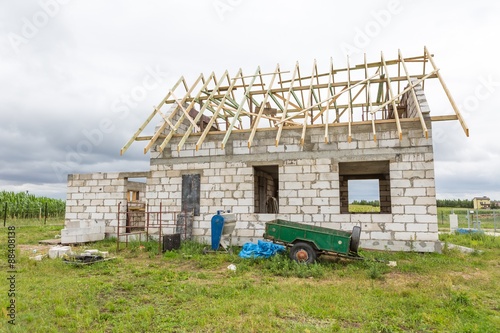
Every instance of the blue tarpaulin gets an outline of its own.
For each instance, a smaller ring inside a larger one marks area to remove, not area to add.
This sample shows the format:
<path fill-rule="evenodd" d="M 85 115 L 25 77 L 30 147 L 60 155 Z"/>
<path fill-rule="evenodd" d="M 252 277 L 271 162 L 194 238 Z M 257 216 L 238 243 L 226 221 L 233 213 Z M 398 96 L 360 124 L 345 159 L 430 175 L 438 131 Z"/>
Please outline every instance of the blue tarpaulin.
<path fill-rule="evenodd" d="M 273 242 L 266 242 L 259 239 L 257 244 L 251 243 L 245 243 L 242 249 L 239 254 L 239 257 L 244 258 L 268 258 L 274 255 L 279 252 L 285 251 L 285 246 L 272 243 Z"/>

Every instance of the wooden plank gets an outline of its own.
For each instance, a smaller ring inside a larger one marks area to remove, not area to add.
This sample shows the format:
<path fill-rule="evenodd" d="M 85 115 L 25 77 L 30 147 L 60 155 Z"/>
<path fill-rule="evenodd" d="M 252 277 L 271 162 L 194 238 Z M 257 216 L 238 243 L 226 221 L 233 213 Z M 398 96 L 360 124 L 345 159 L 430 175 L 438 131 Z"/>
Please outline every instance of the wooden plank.
<path fill-rule="evenodd" d="M 161 144 L 159 148 L 160 152 L 162 152 L 170 141 L 173 136 L 182 123 L 184 119 L 184 114 L 182 114 L 180 118 L 178 120 L 174 127 L 174 131 L 170 131 Z M 185 110 L 188 112 L 193 108 L 196 103 L 196 98 L 200 96 L 203 90 L 207 87 L 210 82 L 211 79 L 216 75 L 213 71 L 206 81 L 205 80 L 203 76 L 204 75 L 201 75 L 201 79 L 203 83 L 202 87 L 201 88 L 198 92 L 195 98 L 190 103 L 187 109 Z"/>
<path fill-rule="evenodd" d="M 426 79 L 431 77 L 435 77 L 437 71 L 433 71 L 421 78 L 413 81 L 413 84 L 410 84 L 410 86 L 404 89 L 401 93 L 394 97 L 398 98 L 411 89 L 412 89 L 412 87 L 417 85 L 422 82 Z M 369 112 L 371 113 L 375 113 L 382 109 L 387 105 L 392 103 L 392 99 L 389 99 L 389 100 L 379 105 L 379 107 L 372 111 Z"/>
<path fill-rule="evenodd" d="M 252 88 L 253 86 L 258 73 L 260 73 L 260 67 L 257 67 L 257 70 L 255 71 L 255 75 L 251 75 L 252 79 L 247 87 L 239 105 L 240 105 L 236 111 L 232 120 L 231 123 L 227 129 L 221 144 L 221 149 L 224 149 L 230 136 L 235 124 L 240 118 L 240 116 L 243 110 L 243 106 L 246 99 L 248 102 L 248 94 Z M 241 78 L 243 81 L 243 76 Z"/>
<path fill-rule="evenodd" d="M 207 135 L 216 119 L 227 97 L 231 92 L 233 88 L 233 87 L 240 78 L 241 80 L 242 73 L 242 69 L 240 68 L 238 72 L 234 78 L 232 80 L 231 84 L 224 97 L 217 108 L 214 114 L 211 118 L 205 129 L 196 144 L 196 150 L 198 151 Z"/>
<path fill-rule="evenodd" d="M 324 142 L 327 143 L 329 142 L 328 134 L 329 126 L 329 108 L 331 104 L 332 103 L 327 103 L 325 110 L 326 113 L 324 125 L 325 125 L 324 134 Z M 334 71 L 333 64 L 333 59 L 334 58 L 330 57 L 330 74 L 328 78 L 328 82 L 329 84 L 327 90 L 327 99 L 329 99 L 332 93 L 331 86 L 332 81 L 333 83 L 333 69 Z"/>
<path fill-rule="evenodd" d="M 367 81 L 366 95 L 366 99 L 368 106 L 368 111 L 371 112 L 373 107 L 372 100 L 371 102 L 370 87 L 370 80 Z M 371 116 L 372 131 L 374 142 L 378 141 L 377 140 L 376 130 L 375 121 L 375 114 L 370 112 Z M 366 60 L 366 53 L 364 54 L 365 72 L 365 78 L 369 77 L 368 76 L 368 68 Z"/>
<path fill-rule="evenodd" d="M 428 131 L 420 106 L 417 96 L 415 92 L 414 86 L 413 85 L 411 90 L 412 97 L 416 105 L 417 111 L 425 138 L 428 139 Z M 403 58 L 401 51 L 398 48 L 398 53 L 401 60 L 401 63 L 408 79 L 408 83 L 411 84 L 411 80 L 408 69 L 407 70 L 406 64 Z"/>
<path fill-rule="evenodd" d="M 269 96 L 269 92 L 270 92 L 276 77 L 276 72 L 272 77 L 272 78 L 269 85 L 268 93 L 264 96 L 264 100 L 262 102 L 257 116 L 252 126 L 252 130 L 250 136 L 248 140 L 248 148 L 250 148 L 257 128 L 267 101 Z M 276 68 L 275 72 L 279 71 L 279 63 L 276 67 Z"/>
<path fill-rule="evenodd" d="M 406 63 L 407 62 L 424 62 L 426 61 L 424 57 L 425 56 L 414 56 L 416 57 L 405 58 Z M 400 61 L 398 57 L 398 59 L 390 60 L 386 60 L 386 63 L 388 66 L 393 65 L 397 65 Z M 368 69 L 369 68 L 376 67 L 380 67 L 382 66 L 381 62 L 373 62 L 367 64 Z M 349 69 L 352 70 L 361 70 L 365 68 L 364 64 L 360 64 L 350 68 Z M 342 72 L 347 72 L 348 68 L 336 68 L 334 74 Z M 317 76 L 321 77 L 329 75 L 329 73 L 323 73 Z M 303 80 L 307 80 L 311 78 L 310 77 L 302 77 Z M 283 81 L 283 83 L 287 83 L 291 80 L 286 80 L 288 81 Z"/>
<path fill-rule="evenodd" d="M 304 109 L 298 112 L 294 115 L 286 118 L 281 121 L 286 121 L 291 119 L 295 117 L 299 114 L 305 113 L 306 112 L 310 109 L 314 107 L 316 107 L 328 101 L 329 100 L 324 100 L 317 103 L 316 103 L 310 107 Z M 367 79 L 361 80 L 356 82 L 358 83 L 351 85 L 349 89 L 352 89 L 364 83 L 369 79 L 371 79 L 374 77 L 378 76 L 378 74 L 375 74 Z M 331 96 L 330 100 L 336 99 L 342 94 L 348 90 L 347 87 L 340 92 L 336 94 Z"/>
<path fill-rule="evenodd" d="M 179 101 L 176 97 L 172 91 L 172 95 L 176 100 L 178 105 L 181 109 L 183 111 L 184 115 L 188 120 L 196 129 L 197 130 L 199 130 L 199 128 L 184 107 L 182 102 L 179 102 Z"/>
<path fill-rule="evenodd" d="M 396 121 L 396 125 L 399 136 L 399 139 L 402 140 L 402 132 L 400 122 L 399 120 L 399 116 L 397 108 L 395 101 L 397 97 L 394 97 L 394 94 L 392 90 L 391 81 L 389 77 L 389 74 L 387 66 L 384 59 L 383 52 L 381 52 L 381 61 L 385 70 L 387 83 L 388 84 L 388 88 L 391 104 L 392 102 L 394 116 Z M 396 95 L 400 97 L 400 94 Z"/>
<path fill-rule="evenodd" d="M 150 122 L 165 103 L 168 99 L 170 96 L 170 91 L 159 104 L 155 107 L 153 111 L 139 128 L 133 135 L 126 144 L 122 147 L 120 151 L 120 155 L 123 155 L 130 146 L 141 133 Z M 176 82 L 171 90 L 175 90 L 178 86 L 184 79 L 182 75 L 177 82 Z"/>
<path fill-rule="evenodd" d="M 147 152 L 156 141 L 161 134 L 164 130 L 166 128 L 167 122 L 164 122 L 156 132 L 151 140 L 146 146 L 144 149 L 144 154 Z M 203 80 L 203 74 L 200 74 L 200 75 L 194 83 L 189 89 L 180 103 L 184 103 L 201 80 Z M 175 116 L 177 109 L 176 109 L 169 115 L 168 119 L 171 120 Z M 171 132 L 175 132 L 178 128 L 178 125 L 175 125 L 171 130 Z M 163 150 L 162 146 L 160 144 L 160 152 L 164 151 Z M 169 91 L 173 91 L 172 89 Z"/>
<path fill-rule="evenodd" d="M 309 85 L 302 85 L 294 87 L 294 91 L 302 91 L 310 89 Z M 329 86 L 326 82 L 318 85 L 313 85 L 312 89 L 325 89 Z M 263 95 L 267 93 L 267 90 L 255 90 L 250 93 L 250 95 Z M 385 75 L 383 78 L 372 79 L 370 83 L 386 83 L 387 79 L 386 81 Z M 399 81 L 407 81 L 406 76 L 396 77 L 397 76 L 389 78 L 394 82 Z M 287 91 L 287 88 L 276 88 L 271 91 L 274 94 L 282 93 Z M 347 82 L 343 81 L 344 82 L 338 82 L 332 83 L 332 87 L 342 87 L 347 85 Z M 364 80 L 353 80 L 349 83 L 352 85 L 359 83 L 363 83 L 367 81 Z M 417 79 L 421 78 L 425 75 L 415 75 Z M 429 78 L 428 76 L 425 77 Z"/>
<path fill-rule="evenodd" d="M 182 138 L 177 146 L 177 151 L 180 151 L 187 139 L 193 131 L 194 126 L 191 124 Z M 203 105 L 198 114 L 195 118 L 195 124 L 199 121 L 202 116 L 204 111 L 209 107 L 209 104 L 211 100 L 211 98 L 209 98 Z M 218 88 L 224 81 L 224 80 L 228 75 L 228 71 L 226 70 L 219 81 L 217 82 L 215 87 L 210 94 L 210 96 L 213 96 L 218 89 Z M 215 74 L 213 77 L 215 78 Z"/>
<path fill-rule="evenodd" d="M 311 108 L 310 109 L 311 123 L 312 126 L 313 124 L 313 112 L 314 108 L 309 107 L 313 104 L 313 91 L 312 87 L 314 82 L 314 77 L 315 69 L 317 68 L 316 63 L 316 59 L 314 59 L 312 73 L 310 77 L 309 94 L 307 102 L 307 107 Z M 304 113 L 304 118 L 300 142 L 300 146 L 303 146 L 305 141 L 305 137 L 307 124 L 307 117 Z"/>
<path fill-rule="evenodd" d="M 288 105 L 293 107 L 297 109 L 301 109 L 301 107 L 300 107 L 296 104 L 292 102 L 291 102 L 289 98 L 288 99 L 283 96 L 284 95 L 278 94 L 274 94 L 274 96 L 278 97 L 281 101 L 286 103 L 288 100 Z"/>
<path fill-rule="evenodd" d="M 458 120 L 458 119 L 457 115 L 443 115 L 439 116 L 432 116 L 430 117 L 431 121 L 445 121 Z"/>
<path fill-rule="evenodd" d="M 144 154 L 146 154 L 156 141 L 160 134 L 164 131 L 168 124 L 168 122 L 164 121 L 163 123 L 158 129 L 153 136 L 151 140 L 146 146 L 143 151 Z M 171 118 L 174 116 L 177 111 L 175 108 L 169 116 Z M 160 112 L 163 119 L 165 119 L 165 117 L 158 108 L 158 112 Z M 170 96 L 174 90 L 172 88 L 169 92 Z M 197 82 L 194 82 L 196 83 L 192 86 L 195 86 Z"/>
<path fill-rule="evenodd" d="M 468 138 L 469 136 L 469 129 L 464 120 L 459 110 L 457 105 L 454 100 L 447 86 L 439 72 L 437 72 L 437 67 L 434 61 L 433 57 L 429 52 L 427 48 L 428 47 L 424 47 L 425 54 L 428 56 L 429 60 L 437 74 L 439 80 L 452 106 L 465 133 Z"/>
<path fill-rule="evenodd" d="M 353 114 L 351 102 L 352 104 L 352 93 L 350 87 L 350 70 L 349 57 L 347 54 L 347 73 L 348 81 L 347 79 L 348 85 L 347 83 L 348 95 L 348 143 L 351 143 L 352 139 L 352 128 L 351 130 L 352 122 L 352 112 Z"/>

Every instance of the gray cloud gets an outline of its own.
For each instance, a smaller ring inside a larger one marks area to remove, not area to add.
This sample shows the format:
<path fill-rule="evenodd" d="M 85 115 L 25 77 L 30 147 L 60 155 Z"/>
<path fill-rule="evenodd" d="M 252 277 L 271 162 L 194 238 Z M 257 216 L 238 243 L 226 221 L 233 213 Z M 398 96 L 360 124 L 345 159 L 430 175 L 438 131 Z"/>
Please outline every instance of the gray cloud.
<path fill-rule="evenodd" d="M 406 57 L 421 54 L 426 44 L 435 55 L 437 63 L 471 130 L 471 137 L 467 139 L 457 121 L 434 124 L 434 146 L 438 197 L 468 198 L 472 195 L 500 196 L 499 172 L 500 168 L 500 151 L 498 130 L 500 97 L 500 69 L 491 65 L 497 61 L 500 26 L 498 22 L 499 3 L 486 0 L 457 5 L 451 1 L 432 2 L 427 0 L 416 2 L 386 0 L 346 3 L 319 0 L 307 2 L 299 1 L 151 1 L 146 3 L 133 0 L 123 3 L 52 0 L 54 1 L 0 2 L 0 153 L 0 189 L 27 190 L 64 198 L 66 172 L 84 172 L 134 170 L 148 170 L 148 156 L 142 154 L 142 143 L 134 144 L 125 156 L 119 157 L 119 150 L 181 74 L 191 83 L 200 72 L 207 74 L 214 70 L 219 76 L 227 68 L 234 74 L 241 66 L 246 73 L 254 71 L 258 65 L 270 72 L 279 61 L 283 69 L 291 69 L 297 59 L 306 72 L 316 57 L 320 68 L 326 69 L 331 55 L 339 68 L 347 63 L 341 45 L 349 44 L 359 48 L 359 53 L 351 55 L 351 64 L 361 60 L 365 51 L 369 60 L 378 60 L 382 50 L 386 57 L 396 57 L 398 47 Z M 452 110 L 437 82 L 425 87 L 433 114 L 449 114 Z M 152 70 L 160 74 L 155 89 L 149 89 L 143 97 L 130 103 L 130 95 L 134 88 L 140 86 Z M 44 8 L 40 3 L 57 3 L 46 22 L 39 22 L 30 36 L 22 36 L 36 16 L 43 19 Z M 360 44 L 355 39 L 365 32 L 370 21 L 380 28 Z M 16 51 L 12 42 L 13 34 L 23 38 Z M 64 166 L 62 174 L 54 171 L 54 165 Z M 101 131 L 103 122 L 108 132 Z M 485 89 L 484 80 L 491 82 Z"/>

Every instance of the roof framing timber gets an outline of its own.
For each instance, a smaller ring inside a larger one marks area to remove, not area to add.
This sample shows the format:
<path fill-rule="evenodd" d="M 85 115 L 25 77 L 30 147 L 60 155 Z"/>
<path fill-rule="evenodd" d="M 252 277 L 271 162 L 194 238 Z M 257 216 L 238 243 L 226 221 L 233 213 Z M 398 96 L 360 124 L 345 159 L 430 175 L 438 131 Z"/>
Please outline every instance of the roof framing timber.
<path fill-rule="evenodd" d="M 411 100 L 416 109 L 411 115 L 421 123 L 423 137 L 429 138 L 425 115 L 417 97 L 416 87 L 423 89 L 425 80 L 438 78 L 454 112 L 448 115 L 437 115 L 427 118 L 431 121 L 458 120 L 468 137 L 469 130 L 427 47 L 424 47 L 423 55 L 405 58 L 399 49 L 397 58 L 387 60 L 381 52 L 379 61 L 367 62 L 366 54 L 361 64 L 351 65 L 349 57 L 344 68 L 334 67 L 332 58 L 325 73 L 318 69 L 318 63 L 314 60 L 310 76 L 302 76 L 298 61 L 292 71 L 281 71 L 279 63 L 271 73 L 263 73 L 258 66 L 253 75 L 245 75 L 241 68 L 232 78 L 227 70 L 217 81 L 214 71 L 207 78 L 201 73 L 190 86 L 183 76 L 177 81 L 144 122 L 121 149 L 121 155 L 136 141 L 148 141 L 144 149 L 144 153 L 152 149 L 162 152 L 174 136 L 181 137 L 176 149 L 180 151 L 191 135 L 197 136 L 196 149 L 200 148 L 210 132 L 224 133 L 219 149 L 224 149 L 233 131 L 248 133 L 247 144 L 251 148 L 257 130 L 265 129 L 276 130 L 275 145 L 279 145 L 283 129 L 289 127 L 302 128 L 300 144 L 304 144 L 307 129 L 319 126 L 324 127 L 324 142 L 329 143 L 329 131 L 335 131 L 337 125 L 347 125 L 349 143 L 355 135 L 353 124 L 368 122 L 372 126 L 373 141 L 377 140 L 377 123 L 393 123 L 400 139 L 404 136 L 400 121 L 406 121 L 409 115 L 400 112 L 403 107 L 402 96 L 406 94 L 406 100 Z M 140 136 L 148 127 L 152 127 L 154 118 L 157 122 L 153 135 Z"/>

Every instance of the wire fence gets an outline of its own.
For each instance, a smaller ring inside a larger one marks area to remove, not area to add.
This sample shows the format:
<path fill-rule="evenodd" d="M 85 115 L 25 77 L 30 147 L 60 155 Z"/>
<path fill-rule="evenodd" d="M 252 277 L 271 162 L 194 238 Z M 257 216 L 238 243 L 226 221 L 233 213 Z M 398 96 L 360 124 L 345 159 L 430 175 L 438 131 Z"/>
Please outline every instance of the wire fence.
<path fill-rule="evenodd" d="M 15 204 L 11 204 L 7 202 L 0 202 L 0 212 L 1 224 L 2 226 L 13 225 L 18 226 L 41 225 L 64 225 L 65 209 L 65 203 L 62 204 L 46 202 L 33 203 L 33 202 L 23 205 Z"/>
<path fill-rule="evenodd" d="M 483 229 L 492 230 L 496 232 L 500 231 L 500 210 L 479 210 L 456 208 L 445 208 L 441 209 L 438 209 L 438 215 L 439 225 L 443 227 L 450 227 L 450 214 L 456 214 L 459 228 L 466 228 Z"/>

